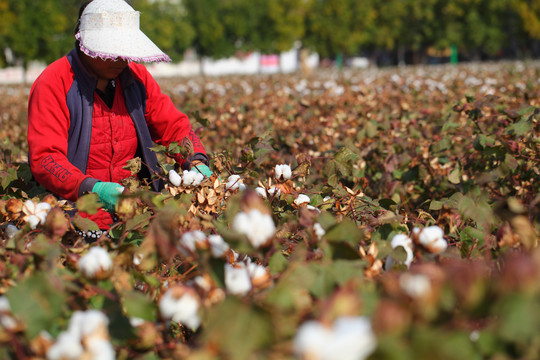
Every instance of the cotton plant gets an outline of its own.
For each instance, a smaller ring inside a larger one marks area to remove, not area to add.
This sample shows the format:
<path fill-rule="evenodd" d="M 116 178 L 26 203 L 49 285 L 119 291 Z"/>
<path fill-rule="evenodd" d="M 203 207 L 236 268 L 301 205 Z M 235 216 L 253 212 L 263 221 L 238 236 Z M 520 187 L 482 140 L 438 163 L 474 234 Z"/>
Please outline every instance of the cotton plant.
<path fill-rule="evenodd" d="M 243 211 L 238 213 L 235 217 L 232 224 L 232 229 L 237 232 L 246 236 L 249 241 L 254 248 L 259 248 L 268 245 L 273 237 L 276 229 L 274 222 L 270 214 L 264 213 L 257 209 L 256 207 L 245 212 Z"/>
<path fill-rule="evenodd" d="M 198 329 L 201 323 L 201 319 L 199 315 L 200 305 L 200 299 L 197 293 L 193 288 L 181 285 L 175 285 L 168 289 L 159 300 L 158 306 L 162 318 L 168 321 L 173 321 L 184 325 L 192 330 Z"/>
<path fill-rule="evenodd" d="M 51 209 L 51 205 L 49 203 L 43 202 L 36 204 L 31 200 L 26 200 L 22 207 L 22 211 L 24 215 L 23 220 L 30 225 L 31 229 L 36 229 L 39 224 L 44 225 L 47 217 L 47 216 Z"/>
<path fill-rule="evenodd" d="M 294 338 L 293 347 L 294 352 L 300 359 L 321 360 L 362 360 L 368 358 L 376 348 L 377 344 L 377 340 L 372 328 L 370 320 L 365 317 L 338 317 L 331 326 L 327 325 L 315 320 L 311 320 L 307 321 L 300 326 Z"/>
<path fill-rule="evenodd" d="M 321 240 L 326 233 L 325 229 L 324 229 L 320 223 L 315 223 L 313 226 L 313 230 L 318 240 Z"/>
<path fill-rule="evenodd" d="M 84 255 L 78 260 L 78 267 L 81 272 L 86 278 L 91 279 L 103 279 L 108 277 L 112 269 L 113 264 L 109 254 L 104 248 L 98 246 L 94 246 Z"/>
<path fill-rule="evenodd" d="M 102 312 L 95 310 L 90 310 L 86 311 L 77 311 L 72 314 L 67 331 L 60 333 L 53 345 L 48 348 L 46 356 L 50 360 L 75 359 L 96 359 L 111 360 L 116 358 L 115 350 L 110 342 L 108 327 L 109 320 Z"/>

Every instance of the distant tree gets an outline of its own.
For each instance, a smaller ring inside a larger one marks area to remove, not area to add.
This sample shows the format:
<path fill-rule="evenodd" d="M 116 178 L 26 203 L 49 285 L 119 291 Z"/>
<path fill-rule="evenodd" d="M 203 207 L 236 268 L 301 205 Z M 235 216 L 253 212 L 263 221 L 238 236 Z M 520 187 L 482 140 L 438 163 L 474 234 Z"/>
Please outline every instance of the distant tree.
<path fill-rule="evenodd" d="M 324 57 L 333 57 L 339 54 L 349 55 L 354 54 L 359 50 L 362 44 L 369 42 L 369 35 L 367 29 L 369 29 L 376 16 L 373 4 L 377 0 L 307 0 L 306 23 L 306 32 L 303 43 L 306 47 L 317 52 Z"/>
<path fill-rule="evenodd" d="M 188 20 L 195 32 L 195 36 L 193 42 L 193 46 L 197 52 L 201 57 L 221 58 L 232 55 L 236 50 L 235 45 L 227 36 L 225 24 L 222 17 L 223 13 L 223 1 L 219 0 L 182 0 L 187 12 Z"/>
<path fill-rule="evenodd" d="M 512 6 L 522 19 L 524 28 L 531 37 L 536 39 L 540 39 L 540 1 L 536 0 L 512 0 Z"/>
<path fill-rule="evenodd" d="M 63 7 L 63 1 L 51 0 L 7 0 L 9 11 L 16 19 L 10 23 L 8 31 L 4 31 L 2 47 L 10 49 L 26 71 L 29 62 L 33 60 L 41 60 L 50 62 L 65 54 L 66 50 L 72 45 L 73 37 L 73 27 L 77 18 L 69 17 L 68 10 Z"/>
<path fill-rule="evenodd" d="M 152 1 L 146 0 L 132 0 L 132 6 L 142 13 L 140 26 L 143 31 L 160 49 L 166 53 L 175 61 L 181 60 L 186 50 L 190 47 L 195 36 L 195 31 L 187 19 L 187 12 L 180 0 L 156 0 Z"/>
<path fill-rule="evenodd" d="M 509 0 L 452 0 L 446 2 L 441 8 L 442 13 L 437 17 L 443 20 L 441 26 L 439 26 L 439 33 L 436 39 L 436 44 L 440 47 L 447 47 L 454 44 L 465 51 L 476 55 L 480 50 L 492 55 L 495 54 L 503 48 L 507 41 L 507 31 L 504 26 L 507 17 L 510 10 L 509 4 Z"/>
<path fill-rule="evenodd" d="M 11 8 L 8 0 L 0 0 L 0 52 L 0 67 L 7 66 L 7 60 L 5 57 L 5 52 L 9 46 L 8 44 L 9 34 L 14 23 L 16 18 Z"/>

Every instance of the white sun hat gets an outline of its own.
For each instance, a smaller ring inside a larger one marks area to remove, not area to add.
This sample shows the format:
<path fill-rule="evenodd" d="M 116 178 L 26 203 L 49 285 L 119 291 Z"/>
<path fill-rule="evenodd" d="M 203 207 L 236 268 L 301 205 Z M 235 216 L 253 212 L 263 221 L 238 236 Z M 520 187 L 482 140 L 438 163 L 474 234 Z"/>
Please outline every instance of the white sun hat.
<path fill-rule="evenodd" d="M 79 41 L 81 51 L 90 56 L 95 58 L 99 57 L 103 59 L 115 59 L 120 58 L 137 62 L 152 62 L 171 61 L 170 57 L 163 52 L 140 30 L 140 13 L 123 0 L 95 0 L 87 5 L 81 16 L 79 30 L 75 36 Z"/>

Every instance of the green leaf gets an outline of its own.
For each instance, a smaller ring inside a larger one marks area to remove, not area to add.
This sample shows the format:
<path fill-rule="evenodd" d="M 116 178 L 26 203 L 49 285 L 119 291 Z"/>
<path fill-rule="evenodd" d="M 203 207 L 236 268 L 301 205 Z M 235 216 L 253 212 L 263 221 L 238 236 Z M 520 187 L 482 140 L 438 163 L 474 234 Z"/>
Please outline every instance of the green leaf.
<path fill-rule="evenodd" d="M 42 330 L 54 328 L 62 314 L 65 305 L 66 297 L 61 287 L 62 281 L 60 278 L 55 278 L 53 283 L 47 273 L 42 272 L 34 275 L 24 280 L 6 294 L 9 300 L 14 315 L 26 325 L 25 333 L 31 339 L 38 335 Z"/>
<path fill-rule="evenodd" d="M 276 275 L 284 271 L 287 267 L 289 263 L 287 259 L 283 254 L 281 251 L 277 251 L 270 257 L 269 262 L 269 268 L 271 275 Z"/>
<path fill-rule="evenodd" d="M 351 220 L 346 218 L 342 222 L 335 225 L 327 230 L 325 237 L 328 241 L 333 242 L 345 242 L 357 245 L 364 237 L 363 233 L 356 224 L 356 223 Z"/>
<path fill-rule="evenodd" d="M 203 335 L 204 342 L 216 346 L 228 358 L 242 360 L 252 359 L 256 357 L 256 353 L 271 345 L 273 340 L 273 328 L 270 316 L 254 306 L 248 305 L 233 297 L 228 297 L 224 302 L 210 309 L 205 325 L 205 331 Z"/>
<path fill-rule="evenodd" d="M 98 225 L 90 219 L 81 217 L 80 214 L 77 213 L 74 217 L 72 221 L 76 228 L 84 232 L 89 231 L 96 231 L 100 230 Z"/>
<path fill-rule="evenodd" d="M 78 210 L 87 213 L 91 215 L 96 214 L 103 204 L 99 200 L 99 196 L 95 193 L 89 193 L 80 197 L 76 202 L 76 206 Z"/>
<path fill-rule="evenodd" d="M 126 312 L 127 316 L 134 317 L 142 319 L 149 321 L 155 321 L 157 317 L 157 309 L 155 304 L 150 297 L 138 291 L 128 291 L 130 292 L 123 293 L 121 297 L 123 306 Z"/>
<path fill-rule="evenodd" d="M 142 228 L 148 225 L 152 216 L 152 213 L 148 211 L 142 214 L 138 215 L 133 218 L 128 220 L 126 223 L 126 231 L 131 231 L 137 228 L 138 229 Z"/>
<path fill-rule="evenodd" d="M 191 117 L 193 118 L 200 124 L 204 127 L 208 127 L 210 123 L 208 119 L 201 116 L 199 111 L 196 111 L 191 113 Z"/>
<path fill-rule="evenodd" d="M 521 120 L 508 126 L 508 127 L 505 132 L 506 134 L 511 135 L 523 136 L 523 135 L 528 133 L 533 129 L 534 125 L 532 122 L 525 118 L 522 118 Z"/>
<path fill-rule="evenodd" d="M 461 172 L 459 167 L 457 167 L 453 170 L 451 171 L 448 177 L 448 181 L 453 184 L 459 184 L 461 181 Z"/>
<path fill-rule="evenodd" d="M 430 203 L 429 210 L 434 211 L 441 210 L 443 206 L 443 203 L 441 201 L 433 200 Z"/>

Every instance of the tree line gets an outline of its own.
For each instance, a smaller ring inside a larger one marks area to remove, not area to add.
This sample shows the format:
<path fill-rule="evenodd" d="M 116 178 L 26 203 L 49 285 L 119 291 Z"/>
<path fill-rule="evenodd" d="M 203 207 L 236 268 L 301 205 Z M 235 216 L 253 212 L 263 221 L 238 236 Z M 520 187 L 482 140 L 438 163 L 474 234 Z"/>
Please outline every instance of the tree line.
<path fill-rule="evenodd" d="M 325 57 L 389 54 L 400 61 L 423 62 L 428 54 L 446 54 L 448 48 L 455 48 L 462 57 L 477 58 L 483 56 L 537 56 L 540 52 L 540 0 L 277 0 L 130 0 L 130 4 L 141 13 L 141 28 L 158 46 L 175 60 L 179 62 L 187 49 L 193 49 L 202 57 L 219 58 L 256 50 L 269 54 L 290 50 L 296 43 Z M 30 60 L 52 61 L 63 55 L 74 46 L 73 32 L 81 0 L 0 0 L 0 67 L 17 63 L 26 66 Z"/>

